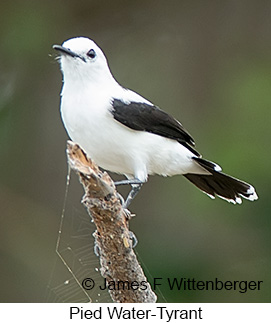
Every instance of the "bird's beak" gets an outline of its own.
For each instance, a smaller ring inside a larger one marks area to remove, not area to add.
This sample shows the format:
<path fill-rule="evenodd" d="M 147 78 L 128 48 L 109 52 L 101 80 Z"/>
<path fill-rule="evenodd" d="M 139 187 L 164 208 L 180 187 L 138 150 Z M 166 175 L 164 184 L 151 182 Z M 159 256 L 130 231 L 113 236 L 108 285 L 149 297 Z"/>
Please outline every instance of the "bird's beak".
<path fill-rule="evenodd" d="M 68 48 L 64 47 L 60 45 L 53 45 L 52 48 L 58 51 L 62 54 L 72 56 L 70 57 L 74 57 L 79 58 L 85 62 L 86 62 L 85 58 L 78 54 L 72 51 Z"/>

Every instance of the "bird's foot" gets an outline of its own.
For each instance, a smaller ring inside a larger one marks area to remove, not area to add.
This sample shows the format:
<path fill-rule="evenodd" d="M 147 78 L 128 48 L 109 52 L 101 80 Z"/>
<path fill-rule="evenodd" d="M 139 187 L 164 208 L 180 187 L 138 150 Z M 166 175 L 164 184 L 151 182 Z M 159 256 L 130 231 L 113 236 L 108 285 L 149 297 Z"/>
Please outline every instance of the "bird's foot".
<path fill-rule="evenodd" d="M 129 231 L 129 237 L 132 241 L 132 248 L 135 248 L 138 243 L 138 240 L 135 235 L 132 231 Z"/>

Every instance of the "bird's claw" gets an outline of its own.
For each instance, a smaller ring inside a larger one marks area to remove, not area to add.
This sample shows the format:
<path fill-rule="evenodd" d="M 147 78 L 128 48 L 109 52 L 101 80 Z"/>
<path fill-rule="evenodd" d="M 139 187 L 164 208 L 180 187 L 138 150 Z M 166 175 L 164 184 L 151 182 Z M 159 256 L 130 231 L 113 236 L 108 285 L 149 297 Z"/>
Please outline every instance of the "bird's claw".
<path fill-rule="evenodd" d="M 129 231 L 129 237 L 132 241 L 132 248 L 135 248 L 138 243 L 138 240 L 135 235 L 132 231 Z"/>

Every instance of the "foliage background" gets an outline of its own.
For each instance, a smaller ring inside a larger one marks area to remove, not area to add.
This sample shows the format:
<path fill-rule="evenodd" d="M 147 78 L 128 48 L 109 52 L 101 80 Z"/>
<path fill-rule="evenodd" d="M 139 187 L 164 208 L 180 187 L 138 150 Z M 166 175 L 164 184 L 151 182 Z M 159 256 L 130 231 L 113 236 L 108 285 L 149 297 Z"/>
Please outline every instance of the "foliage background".
<path fill-rule="evenodd" d="M 56 260 L 55 247 L 64 197 L 67 169 L 65 151 L 67 137 L 59 116 L 59 94 L 61 87 L 61 75 L 51 46 L 74 36 L 86 36 L 95 40 L 107 55 L 112 72 L 120 83 L 138 92 L 180 120 L 196 140 L 196 147 L 205 157 L 220 164 L 225 172 L 254 184 L 261 199 L 253 203 L 246 201 L 240 206 L 234 206 L 219 199 L 211 200 L 180 176 L 171 178 L 151 177 L 130 209 L 138 215 L 131 222 L 131 230 L 136 233 L 139 243 L 136 249 L 150 277 L 183 277 L 204 280 L 219 278 L 225 280 L 264 280 L 261 291 L 251 291 L 242 294 L 237 291 L 189 292 L 170 291 L 165 284 L 161 288 L 160 301 L 177 302 L 271 302 L 270 212 L 271 206 L 269 195 L 270 179 L 271 33 L 271 2 L 263 0 L 198 1 L 180 0 L 142 0 L 136 1 L 110 0 L 23 1 L 15 0 L 0 2 L 0 148 L 0 255 L 0 302 L 41 302 L 53 300 L 45 296 L 50 276 Z M 82 191 L 74 176 L 70 186 L 69 202 L 65 212 L 66 219 L 87 216 L 80 202 Z M 53 269 L 53 275 L 60 283 L 66 269 Z M 65 293 L 55 301 L 68 301 Z"/>

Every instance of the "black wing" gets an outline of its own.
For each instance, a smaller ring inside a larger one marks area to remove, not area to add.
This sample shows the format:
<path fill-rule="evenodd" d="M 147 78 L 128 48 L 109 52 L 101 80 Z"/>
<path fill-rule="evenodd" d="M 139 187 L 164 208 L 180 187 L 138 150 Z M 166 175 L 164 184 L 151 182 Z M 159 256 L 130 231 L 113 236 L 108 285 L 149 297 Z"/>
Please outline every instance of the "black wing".
<path fill-rule="evenodd" d="M 113 99 L 112 104 L 113 104 L 113 108 L 111 112 L 113 115 L 114 119 L 118 121 L 124 125 L 134 130 L 143 131 L 149 132 L 155 134 L 168 138 L 173 139 L 177 141 L 188 149 L 197 156 L 201 156 L 196 150 L 191 147 L 195 145 L 193 138 L 189 135 L 180 122 L 179 122 L 171 116 L 162 110 L 155 106 L 150 105 L 145 103 L 135 102 L 131 102 L 127 104 L 122 101 L 117 99 Z"/>

